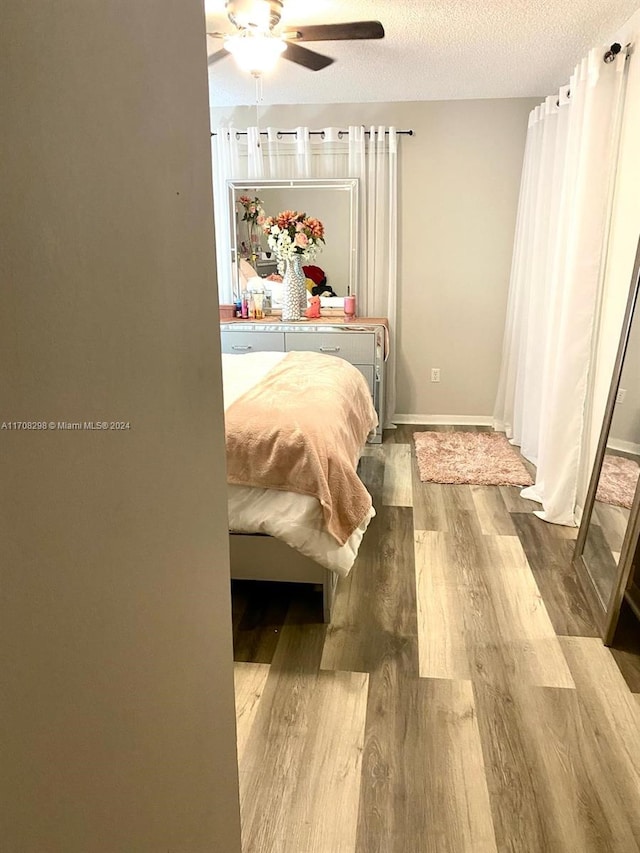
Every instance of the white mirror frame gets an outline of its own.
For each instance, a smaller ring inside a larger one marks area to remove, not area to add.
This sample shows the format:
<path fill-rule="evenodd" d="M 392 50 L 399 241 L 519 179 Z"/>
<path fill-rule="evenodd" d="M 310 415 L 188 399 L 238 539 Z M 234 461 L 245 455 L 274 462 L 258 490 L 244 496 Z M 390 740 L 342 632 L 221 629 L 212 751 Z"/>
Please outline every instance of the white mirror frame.
<path fill-rule="evenodd" d="M 226 181 L 228 198 L 230 231 L 228 238 L 234 276 L 234 293 L 239 296 L 239 261 L 237 224 L 236 219 L 236 202 L 238 193 L 247 193 L 258 196 L 261 189 L 291 189 L 297 193 L 306 190 L 325 190 L 329 192 L 349 193 L 349 231 L 348 235 L 349 245 L 349 277 L 346 295 L 356 295 L 356 286 L 359 270 L 358 232 L 359 202 L 359 178 L 341 179 L 254 179 L 230 180 Z M 303 203 L 292 203 L 289 208 L 309 213 Z"/>

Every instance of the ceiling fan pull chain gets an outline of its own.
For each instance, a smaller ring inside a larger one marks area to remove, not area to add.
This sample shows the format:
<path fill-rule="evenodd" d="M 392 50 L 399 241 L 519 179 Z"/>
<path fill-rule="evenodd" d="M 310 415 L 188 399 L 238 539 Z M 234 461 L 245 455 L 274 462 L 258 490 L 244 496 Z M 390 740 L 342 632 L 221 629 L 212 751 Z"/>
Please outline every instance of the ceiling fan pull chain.
<path fill-rule="evenodd" d="M 257 131 L 257 147 L 261 148 L 260 121 L 259 113 L 260 107 L 264 100 L 263 91 L 263 79 L 261 75 L 254 75 L 256 90 L 256 119 L 255 123 Z"/>
<path fill-rule="evenodd" d="M 261 75 L 254 75 L 256 83 L 256 117 L 258 117 L 258 108 L 260 104 L 264 102 L 263 87 L 263 79 Z M 255 124 L 258 124 L 257 120 Z"/>

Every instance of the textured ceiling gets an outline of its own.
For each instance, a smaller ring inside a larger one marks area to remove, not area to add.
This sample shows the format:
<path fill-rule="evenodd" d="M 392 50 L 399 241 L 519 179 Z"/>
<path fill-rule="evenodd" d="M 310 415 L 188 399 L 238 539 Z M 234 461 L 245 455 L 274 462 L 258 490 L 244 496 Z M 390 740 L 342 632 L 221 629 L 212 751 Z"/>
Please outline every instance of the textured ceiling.
<path fill-rule="evenodd" d="M 545 96 L 567 80 L 572 69 L 589 48 L 612 38 L 618 28 L 640 7 L 640 0 L 284 0 L 283 24 L 381 20 L 387 35 L 382 41 L 323 42 L 307 43 L 310 48 L 333 57 L 337 61 L 325 70 L 313 72 L 281 59 L 275 70 L 263 80 L 263 103 L 267 104 L 406 101 Z M 246 105 L 256 102 L 255 80 L 238 68 L 231 56 L 209 68 L 211 106 Z M 224 0 L 205 0 L 208 31 L 232 32 L 224 11 Z M 207 38 L 209 54 L 223 47 L 221 40 Z"/>

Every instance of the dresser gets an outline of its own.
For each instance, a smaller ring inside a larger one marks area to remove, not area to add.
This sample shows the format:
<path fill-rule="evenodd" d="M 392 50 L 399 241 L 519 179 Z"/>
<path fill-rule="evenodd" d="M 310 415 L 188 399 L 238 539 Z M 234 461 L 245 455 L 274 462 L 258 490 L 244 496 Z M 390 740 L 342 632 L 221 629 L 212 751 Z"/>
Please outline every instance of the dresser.
<path fill-rule="evenodd" d="M 328 317 L 323 319 L 297 323 L 276 321 L 272 318 L 259 321 L 238 320 L 220 323 L 222 352 L 232 354 L 266 351 L 313 351 L 345 359 L 355 366 L 366 379 L 378 417 L 378 426 L 369 438 L 369 443 L 381 443 L 384 418 L 384 397 L 385 365 L 388 333 L 386 321 L 382 318 L 361 318 L 352 322 L 345 321 L 343 317 L 335 318 Z"/>

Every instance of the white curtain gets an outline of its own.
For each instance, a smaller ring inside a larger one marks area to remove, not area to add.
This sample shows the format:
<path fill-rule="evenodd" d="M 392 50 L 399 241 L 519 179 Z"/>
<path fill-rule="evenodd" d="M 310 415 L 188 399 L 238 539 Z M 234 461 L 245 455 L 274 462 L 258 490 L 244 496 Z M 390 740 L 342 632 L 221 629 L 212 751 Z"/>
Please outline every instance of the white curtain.
<path fill-rule="evenodd" d="M 229 250 L 232 225 L 226 183 L 229 179 L 358 178 L 360 206 L 359 217 L 359 280 L 357 284 L 357 310 L 359 316 L 389 318 L 390 345 L 386 368 L 385 413 L 388 422 L 395 412 L 395 334 L 397 294 L 397 132 L 395 128 L 349 126 L 348 131 L 330 127 L 311 132 L 307 126 L 290 130 L 268 128 L 261 133 L 255 126 L 243 131 L 233 128 L 217 128 L 212 138 L 213 180 L 218 280 L 220 303 L 233 302 L 232 258 Z"/>
<path fill-rule="evenodd" d="M 574 526 L 574 514 L 594 325 L 606 259 L 606 249 L 624 92 L 625 60 L 622 54 L 611 64 L 603 63 L 604 48 L 594 50 L 577 66 L 569 84 L 530 113 L 516 230 L 499 387 L 494 415 L 494 427 L 504 432 L 537 467 L 536 483 L 521 494 L 542 504 L 543 508 L 537 515 L 547 521 Z"/>

